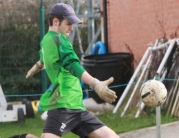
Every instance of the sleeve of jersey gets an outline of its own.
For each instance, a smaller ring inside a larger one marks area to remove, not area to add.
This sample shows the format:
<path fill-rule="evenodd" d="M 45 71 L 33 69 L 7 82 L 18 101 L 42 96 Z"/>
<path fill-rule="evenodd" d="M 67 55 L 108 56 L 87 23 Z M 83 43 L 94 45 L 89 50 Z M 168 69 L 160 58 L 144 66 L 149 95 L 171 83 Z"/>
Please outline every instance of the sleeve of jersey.
<path fill-rule="evenodd" d="M 60 58 L 62 62 L 62 66 L 66 69 L 73 75 L 79 78 L 80 79 L 82 75 L 85 70 L 80 64 L 79 58 L 77 56 L 71 45 L 67 40 L 65 43 L 62 42 L 59 49 L 60 51 Z"/>
<path fill-rule="evenodd" d="M 41 63 L 44 63 L 42 53 L 42 48 L 40 46 L 39 55 Z"/>

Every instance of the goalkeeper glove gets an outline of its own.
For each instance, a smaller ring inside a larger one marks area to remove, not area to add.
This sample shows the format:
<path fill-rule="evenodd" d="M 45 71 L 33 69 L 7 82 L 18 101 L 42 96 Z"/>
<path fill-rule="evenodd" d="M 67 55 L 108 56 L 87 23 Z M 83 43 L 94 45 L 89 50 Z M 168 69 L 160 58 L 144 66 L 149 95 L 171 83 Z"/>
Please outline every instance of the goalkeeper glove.
<path fill-rule="evenodd" d="M 37 62 L 36 63 L 28 72 L 26 76 L 26 78 L 32 77 L 33 75 L 40 71 L 44 69 L 44 66 L 42 62 L 39 61 Z"/>
<path fill-rule="evenodd" d="M 108 85 L 112 83 L 114 79 L 113 77 L 109 78 L 108 80 L 104 81 L 99 81 L 99 80 L 95 78 L 90 81 L 89 86 L 93 89 L 94 89 L 96 93 L 97 93 L 99 97 L 108 103 L 110 103 L 115 102 L 116 98 L 117 98 L 116 93 L 112 90 L 108 88 Z"/>

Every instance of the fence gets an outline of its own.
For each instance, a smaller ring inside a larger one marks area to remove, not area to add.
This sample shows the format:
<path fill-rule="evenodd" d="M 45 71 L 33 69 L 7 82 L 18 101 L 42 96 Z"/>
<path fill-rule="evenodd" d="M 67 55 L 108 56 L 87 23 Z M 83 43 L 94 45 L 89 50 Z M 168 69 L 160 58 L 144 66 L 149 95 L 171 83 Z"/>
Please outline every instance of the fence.
<path fill-rule="evenodd" d="M 84 19 L 88 19 L 85 14 L 88 1 L 70 0 L 66 1 L 58 0 L 5 0 L 0 0 L 0 54 L 0 83 L 8 101 L 22 100 L 24 98 L 31 100 L 39 99 L 39 98 L 44 91 L 44 88 L 47 88 L 50 84 L 49 79 L 45 80 L 45 85 L 41 79 L 47 76 L 41 72 L 35 75 L 32 78 L 28 79 L 25 78 L 27 72 L 32 66 L 35 62 L 39 60 L 38 53 L 39 49 L 39 45 L 41 38 L 40 36 L 43 34 L 41 29 L 43 29 L 40 23 L 44 23 L 44 33 L 48 31 L 47 15 L 49 11 L 53 4 L 57 2 L 63 2 L 68 3 L 75 7 L 75 11 L 78 11 L 79 15 L 81 14 Z M 76 28 L 72 34 L 71 39 L 73 43 L 75 51 L 78 53 L 79 57 L 83 54 L 82 49 L 83 47 L 83 50 L 87 49 L 89 43 L 87 35 L 88 35 L 89 24 L 86 23 L 76 27 Z M 97 19 L 94 16 L 95 22 L 95 30 L 100 27 L 99 15 Z M 44 22 L 40 20 L 40 16 L 43 12 L 42 7 L 44 7 Z M 99 7 L 99 1 L 94 1 L 97 3 L 97 7 Z M 79 30 L 78 34 L 76 35 L 75 31 Z"/>

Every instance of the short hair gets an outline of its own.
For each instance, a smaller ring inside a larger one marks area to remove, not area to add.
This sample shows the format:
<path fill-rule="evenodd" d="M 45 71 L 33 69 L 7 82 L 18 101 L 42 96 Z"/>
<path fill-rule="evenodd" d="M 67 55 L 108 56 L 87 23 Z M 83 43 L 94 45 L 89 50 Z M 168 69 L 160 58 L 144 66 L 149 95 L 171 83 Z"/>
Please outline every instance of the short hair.
<path fill-rule="evenodd" d="M 62 16 L 49 14 L 48 20 L 49 26 L 52 26 L 53 24 L 53 19 L 55 18 L 59 19 L 60 22 L 62 22 L 65 18 Z"/>

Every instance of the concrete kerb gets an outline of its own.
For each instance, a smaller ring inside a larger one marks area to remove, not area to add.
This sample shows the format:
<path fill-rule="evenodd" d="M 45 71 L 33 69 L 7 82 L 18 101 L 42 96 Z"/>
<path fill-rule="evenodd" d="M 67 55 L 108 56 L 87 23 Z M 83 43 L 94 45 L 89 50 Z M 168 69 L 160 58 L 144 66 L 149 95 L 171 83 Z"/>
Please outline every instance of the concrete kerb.
<path fill-rule="evenodd" d="M 152 126 L 154 127 L 150 127 L 137 130 L 129 132 L 119 134 L 120 138 L 157 138 L 157 135 L 156 126 Z M 161 125 L 160 129 L 161 131 L 161 138 L 179 138 L 179 121 L 177 121 L 170 123 Z"/>

